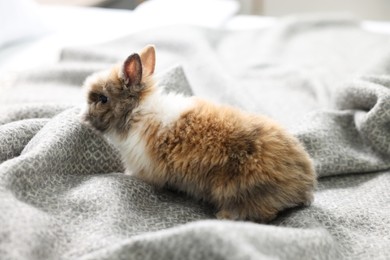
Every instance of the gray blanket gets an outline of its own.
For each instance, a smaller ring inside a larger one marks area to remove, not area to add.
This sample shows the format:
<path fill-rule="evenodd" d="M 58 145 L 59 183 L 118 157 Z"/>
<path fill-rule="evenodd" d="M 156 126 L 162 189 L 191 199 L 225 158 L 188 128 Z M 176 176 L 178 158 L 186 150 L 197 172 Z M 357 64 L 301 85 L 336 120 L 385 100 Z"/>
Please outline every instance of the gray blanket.
<path fill-rule="evenodd" d="M 61 59 L 56 66 L 1 76 L 0 86 L 0 259 L 259 259 L 390 259 L 390 38 L 385 36 L 362 31 L 356 22 L 343 18 L 317 19 L 306 18 L 284 18 L 265 30 L 232 32 L 190 27 L 171 27 L 139 33 L 106 44 L 84 48 L 68 48 L 62 52 Z M 253 223 L 215 220 L 212 207 L 174 191 L 157 189 L 125 174 L 117 152 L 108 142 L 79 123 L 78 114 L 84 98 L 80 85 L 88 74 L 110 66 L 149 43 L 155 44 L 157 49 L 157 69 L 160 85 L 165 85 L 168 91 L 178 91 L 237 106 L 250 111 L 269 115 L 280 122 L 301 140 L 314 160 L 319 177 L 319 183 L 313 206 L 285 211 L 274 221 L 267 225 Z"/>

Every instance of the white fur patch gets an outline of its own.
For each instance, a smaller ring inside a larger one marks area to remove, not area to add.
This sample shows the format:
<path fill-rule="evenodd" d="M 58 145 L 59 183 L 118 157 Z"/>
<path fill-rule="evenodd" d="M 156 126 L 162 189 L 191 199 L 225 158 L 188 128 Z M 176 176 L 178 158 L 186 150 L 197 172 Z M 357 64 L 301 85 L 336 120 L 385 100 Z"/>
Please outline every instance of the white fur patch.
<path fill-rule="evenodd" d="M 195 103 L 193 99 L 176 94 L 162 94 L 161 91 L 157 91 L 149 96 L 133 111 L 134 113 L 139 112 L 145 116 L 135 125 L 131 129 L 125 140 L 121 140 L 112 133 L 108 135 L 109 139 L 120 149 L 126 169 L 135 173 L 143 172 L 143 174 L 152 174 L 154 163 L 148 154 L 146 145 L 145 136 L 143 136 L 143 130 L 148 123 L 153 122 L 160 122 L 162 128 L 167 126 L 179 119 L 180 115 L 185 111 L 191 108 Z"/>
<path fill-rule="evenodd" d="M 151 95 L 141 104 L 137 110 L 143 111 L 151 115 L 150 119 L 161 122 L 163 127 L 167 126 L 173 122 L 179 119 L 180 115 L 185 111 L 189 109 L 194 106 L 194 102 L 193 98 L 185 97 L 183 95 L 174 93 L 163 94 L 161 88 Z"/>
<path fill-rule="evenodd" d="M 130 172 L 137 173 L 141 171 L 147 171 L 151 170 L 152 163 L 146 151 L 146 145 L 145 141 L 140 134 L 139 127 L 135 128 L 129 134 L 125 140 L 120 140 L 117 136 L 109 135 L 109 138 L 120 151 L 122 156 L 122 159 L 125 164 L 126 170 Z"/>

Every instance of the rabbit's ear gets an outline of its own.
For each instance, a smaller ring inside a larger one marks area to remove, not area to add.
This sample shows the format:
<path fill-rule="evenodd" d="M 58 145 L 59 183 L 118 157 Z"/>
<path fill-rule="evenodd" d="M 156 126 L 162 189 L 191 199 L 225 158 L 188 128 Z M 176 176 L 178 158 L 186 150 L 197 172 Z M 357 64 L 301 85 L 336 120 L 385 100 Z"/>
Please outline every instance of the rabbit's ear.
<path fill-rule="evenodd" d="M 153 74 L 155 69 L 155 64 L 156 60 L 155 56 L 155 47 L 152 45 L 147 45 L 140 51 L 140 55 L 142 63 L 144 75 L 147 76 L 149 76 Z"/>
<path fill-rule="evenodd" d="M 125 61 L 122 68 L 122 76 L 127 87 L 128 86 L 140 85 L 142 78 L 142 65 L 140 56 L 136 53 L 130 55 Z"/>

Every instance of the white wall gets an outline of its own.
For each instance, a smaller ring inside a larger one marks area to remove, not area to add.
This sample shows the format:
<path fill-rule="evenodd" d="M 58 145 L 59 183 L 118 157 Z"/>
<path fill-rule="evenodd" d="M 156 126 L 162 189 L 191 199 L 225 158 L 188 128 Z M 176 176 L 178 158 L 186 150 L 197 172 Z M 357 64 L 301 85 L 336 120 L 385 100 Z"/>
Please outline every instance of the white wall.
<path fill-rule="evenodd" d="M 316 12 L 349 12 L 356 15 L 356 17 L 364 19 L 385 20 L 390 20 L 390 0 L 240 0 L 244 8 L 241 10 L 245 13 L 258 14 L 273 16 L 278 16 L 303 13 Z"/>

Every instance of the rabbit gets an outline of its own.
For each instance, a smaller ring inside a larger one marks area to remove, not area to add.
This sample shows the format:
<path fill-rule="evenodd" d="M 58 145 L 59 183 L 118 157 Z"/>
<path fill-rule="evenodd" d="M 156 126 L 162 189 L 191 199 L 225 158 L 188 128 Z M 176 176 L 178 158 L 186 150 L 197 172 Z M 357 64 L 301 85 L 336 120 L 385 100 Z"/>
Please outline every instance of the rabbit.
<path fill-rule="evenodd" d="M 93 74 L 86 79 L 84 86 L 87 93 L 87 105 L 82 114 L 82 121 L 97 132 L 105 136 L 120 152 L 126 171 L 146 182 L 161 188 L 169 187 L 214 205 L 217 219 L 244 220 L 266 223 L 274 219 L 281 210 L 297 206 L 310 205 L 313 200 L 313 193 L 316 186 L 316 174 L 310 157 L 298 140 L 270 118 L 260 115 L 251 114 L 234 107 L 215 103 L 194 96 L 190 97 L 172 93 L 163 93 L 153 80 L 156 58 L 154 46 L 148 45 L 139 52 L 131 55 L 123 62 L 106 71 Z"/>

